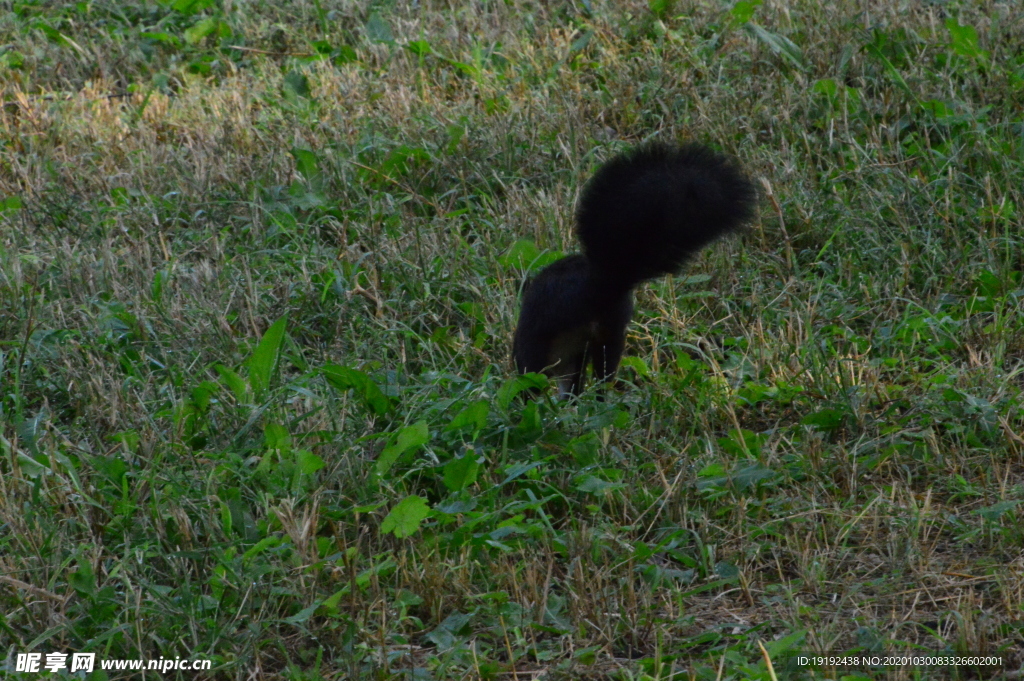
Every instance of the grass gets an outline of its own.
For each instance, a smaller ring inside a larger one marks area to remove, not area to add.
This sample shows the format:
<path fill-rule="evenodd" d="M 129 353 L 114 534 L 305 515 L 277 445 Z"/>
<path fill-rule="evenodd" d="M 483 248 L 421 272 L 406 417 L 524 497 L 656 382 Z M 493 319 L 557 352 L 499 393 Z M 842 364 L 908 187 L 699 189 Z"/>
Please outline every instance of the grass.
<path fill-rule="evenodd" d="M 0 643 L 11 679 L 17 653 L 95 651 L 100 659 L 210 658 L 208 676 L 175 670 L 158 678 L 307 679 L 806 679 L 996 678 L 1021 674 L 1024 637 L 1024 334 L 1021 213 L 1024 209 L 1024 67 L 1020 15 L 1006 2 L 751 2 L 373 2 L 0 2 L 0 451 Z M 602 159 L 649 137 L 704 140 L 741 159 L 763 188 L 759 222 L 744 236 L 709 248 L 684 276 L 642 288 L 619 387 L 606 402 L 522 401 L 508 357 L 523 274 L 574 246 L 570 225 L 575 194 Z M 1001 655 L 1002 667 L 799 667 L 793 653 L 860 651 Z"/>

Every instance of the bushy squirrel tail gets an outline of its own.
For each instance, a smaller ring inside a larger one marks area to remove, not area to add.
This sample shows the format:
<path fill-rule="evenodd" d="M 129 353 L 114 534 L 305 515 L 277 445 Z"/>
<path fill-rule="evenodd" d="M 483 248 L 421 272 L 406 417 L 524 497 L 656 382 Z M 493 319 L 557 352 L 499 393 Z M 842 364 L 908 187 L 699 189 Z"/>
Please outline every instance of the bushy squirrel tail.
<path fill-rule="evenodd" d="M 753 185 L 734 160 L 700 144 L 674 146 L 661 143 L 647 143 L 614 158 L 601 167 L 584 188 L 577 211 L 576 230 L 585 255 L 598 279 L 615 288 L 630 289 L 645 280 L 677 272 L 689 257 L 714 240 L 735 230 L 754 217 L 757 198 Z"/>

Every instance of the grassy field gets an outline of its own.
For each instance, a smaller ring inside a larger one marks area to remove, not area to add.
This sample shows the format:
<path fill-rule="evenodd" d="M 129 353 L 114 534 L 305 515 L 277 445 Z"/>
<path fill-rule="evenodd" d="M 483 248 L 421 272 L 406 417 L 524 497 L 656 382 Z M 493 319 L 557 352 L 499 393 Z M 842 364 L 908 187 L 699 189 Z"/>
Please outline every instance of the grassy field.
<path fill-rule="evenodd" d="M 8 679 L 44 678 L 14 671 L 17 653 L 96 652 L 99 659 L 211 659 L 212 671 L 147 673 L 149 679 L 846 679 L 1019 678 L 1024 664 L 1024 231 L 1024 19 L 1015 3 L 773 0 L 388 2 L 225 0 L 4 0 L 0 6 L 0 650 Z M 527 272 L 574 248 L 571 211 L 581 185 L 603 159 L 645 139 L 704 141 L 741 159 L 762 192 L 758 222 L 744 235 L 709 248 L 682 276 L 641 287 L 619 384 L 606 401 L 523 400 L 508 358 L 520 284 Z M 999 655 L 1003 666 L 807 668 L 793 654 L 858 651 Z M 90 678 L 141 678 L 142 674 L 108 670 Z"/>

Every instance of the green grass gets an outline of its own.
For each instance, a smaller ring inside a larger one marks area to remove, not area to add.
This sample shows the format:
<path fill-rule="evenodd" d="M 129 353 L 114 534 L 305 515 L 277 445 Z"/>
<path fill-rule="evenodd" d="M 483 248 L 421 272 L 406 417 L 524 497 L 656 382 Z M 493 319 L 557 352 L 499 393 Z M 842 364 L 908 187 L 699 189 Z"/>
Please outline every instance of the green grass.
<path fill-rule="evenodd" d="M 12 671 L 17 653 L 95 651 L 100 659 L 210 658 L 214 670 L 145 676 L 187 679 L 619 679 L 996 678 L 1024 667 L 1024 281 L 1024 62 L 1021 15 L 1007 3 L 955 1 L 928 3 L 771 1 L 398 3 L 89 0 L 83 2 L 0 2 L 0 656 Z M 607 401 L 524 401 L 507 357 L 525 270 L 574 247 L 570 222 L 576 192 L 604 158 L 649 137 L 702 140 L 740 158 L 763 189 L 759 222 L 746 234 L 708 249 L 683 275 L 641 289 L 619 385 Z M 861 650 L 1002 655 L 1004 667 L 806 669 L 786 653 Z"/>

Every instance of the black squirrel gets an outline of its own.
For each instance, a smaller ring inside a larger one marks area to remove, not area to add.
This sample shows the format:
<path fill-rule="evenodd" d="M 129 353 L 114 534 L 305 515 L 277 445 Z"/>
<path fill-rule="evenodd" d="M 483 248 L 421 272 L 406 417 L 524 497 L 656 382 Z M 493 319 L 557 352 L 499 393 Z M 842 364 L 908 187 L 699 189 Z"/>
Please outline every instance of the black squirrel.
<path fill-rule="evenodd" d="M 736 230 L 754 217 L 757 198 L 755 188 L 735 161 L 700 144 L 673 145 L 647 142 L 611 159 L 600 168 L 583 189 L 576 215 L 576 231 L 583 253 L 569 255 L 549 265 L 524 284 L 520 316 L 513 343 L 513 358 L 520 373 L 543 372 L 556 380 L 561 394 L 578 395 L 583 389 L 587 365 L 591 363 L 596 381 L 608 381 L 615 375 L 625 346 L 625 331 L 633 312 L 633 290 L 643 281 L 679 271 L 686 261 L 714 240 Z"/>

